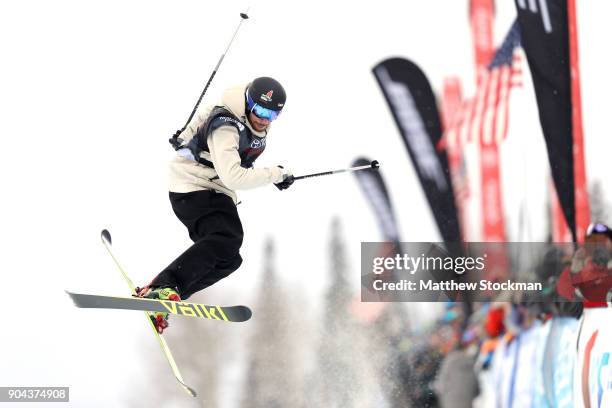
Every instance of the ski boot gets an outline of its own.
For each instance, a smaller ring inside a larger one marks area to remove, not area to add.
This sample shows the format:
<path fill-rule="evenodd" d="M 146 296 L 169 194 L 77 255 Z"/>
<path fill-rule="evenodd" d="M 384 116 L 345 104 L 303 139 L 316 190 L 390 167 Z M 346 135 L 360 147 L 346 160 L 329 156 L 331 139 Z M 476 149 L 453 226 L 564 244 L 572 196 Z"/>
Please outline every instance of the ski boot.
<path fill-rule="evenodd" d="M 142 288 L 136 288 L 136 296 L 139 297 L 153 299 L 177 301 L 181 301 L 181 298 L 175 288 L 169 287 L 150 288 L 148 285 Z M 168 321 L 169 313 L 165 312 L 151 312 L 149 315 L 158 333 L 162 334 L 163 332 L 169 325 Z"/>

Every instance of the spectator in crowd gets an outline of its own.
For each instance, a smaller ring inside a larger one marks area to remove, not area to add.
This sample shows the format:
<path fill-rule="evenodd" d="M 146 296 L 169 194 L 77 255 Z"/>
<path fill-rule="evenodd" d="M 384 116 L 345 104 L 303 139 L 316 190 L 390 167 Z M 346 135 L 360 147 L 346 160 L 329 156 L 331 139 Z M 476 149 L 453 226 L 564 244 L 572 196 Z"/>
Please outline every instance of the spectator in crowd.
<path fill-rule="evenodd" d="M 571 277 L 571 281 L 576 290 L 578 295 L 590 303 L 603 303 L 612 301 L 612 230 L 606 225 L 602 223 L 593 223 L 588 228 L 586 232 L 585 245 L 577 251 L 574 255 L 570 269 Z"/>

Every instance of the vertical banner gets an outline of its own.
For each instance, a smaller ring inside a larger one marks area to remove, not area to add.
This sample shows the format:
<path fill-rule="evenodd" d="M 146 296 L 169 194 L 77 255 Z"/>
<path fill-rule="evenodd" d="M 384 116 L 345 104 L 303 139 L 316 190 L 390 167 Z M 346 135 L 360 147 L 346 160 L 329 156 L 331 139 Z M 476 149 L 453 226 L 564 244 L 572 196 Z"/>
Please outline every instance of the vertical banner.
<path fill-rule="evenodd" d="M 550 187 L 551 207 L 551 223 L 552 241 L 557 243 L 560 242 L 572 242 L 572 235 L 570 229 L 569 229 L 560 204 L 558 196 L 553 184 L 551 183 Z"/>
<path fill-rule="evenodd" d="M 361 171 L 353 173 L 357 180 L 362 191 L 366 197 L 374 212 L 385 241 L 398 245 L 400 241 L 396 220 L 388 191 L 380 171 Z M 363 157 L 359 157 L 352 162 L 351 167 L 370 165 L 372 161 Z"/>
<path fill-rule="evenodd" d="M 481 134 L 479 138 L 480 152 L 481 193 L 482 223 L 482 240 L 488 242 L 502 242 L 506 239 L 499 168 L 499 149 L 493 133 L 497 130 L 496 121 L 501 121 L 504 112 L 498 115 L 498 109 L 507 109 L 507 106 L 499 106 L 500 102 L 504 102 L 502 92 L 508 92 L 509 88 L 510 75 L 502 70 L 494 70 L 489 68 L 494 55 L 493 36 L 493 21 L 494 17 L 493 0 L 470 0 L 470 19 L 472 30 L 477 78 L 477 86 L 486 90 L 481 94 L 485 101 L 482 105 L 482 119 L 488 121 L 489 126 L 481 129 Z M 512 52 L 510 52 L 509 59 L 510 71 L 512 62 Z M 505 123 L 500 125 L 505 127 Z"/>
<path fill-rule="evenodd" d="M 546 143 L 553 180 L 565 218 L 575 241 L 582 239 L 584 230 L 588 224 L 589 212 L 584 173 L 584 165 L 579 84 L 576 28 L 574 2 L 570 0 L 570 12 L 568 16 L 568 0 L 542 0 L 538 2 L 522 0 L 515 0 L 522 33 L 522 43 L 526 53 L 533 80 L 541 125 Z"/>
<path fill-rule="evenodd" d="M 499 147 L 495 144 L 486 144 L 481 140 L 480 150 L 481 178 L 481 205 L 483 217 L 482 220 L 482 240 L 488 242 L 504 242 L 506 235 L 505 230 L 501 188 L 500 180 L 499 157 Z"/>
<path fill-rule="evenodd" d="M 463 240 L 467 240 L 467 202 L 470 193 L 466 165 L 464 161 L 462 147 L 459 143 L 450 143 L 445 136 L 442 140 L 443 147 L 445 147 L 448 155 L 450 173 L 458 214 L 461 238 Z M 462 93 L 460 80 L 456 77 L 448 77 L 444 82 L 442 105 L 442 115 L 445 133 L 448 128 L 454 128 L 454 121 L 462 115 L 460 113 L 462 105 Z"/>
<path fill-rule="evenodd" d="M 442 136 L 441 124 L 436 101 L 428 80 L 420 68 L 411 61 L 401 58 L 393 58 L 382 61 L 373 68 L 373 72 L 390 108 L 403 140 L 414 165 L 444 242 L 460 242 L 459 224 L 453 191 L 451 185 L 448 161 L 445 151 L 436 150 Z"/>
<path fill-rule="evenodd" d="M 380 171 L 360 171 L 353 173 L 356 178 L 361 189 L 372 209 L 374 213 L 385 242 L 382 246 L 378 256 L 383 257 L 394 257 L 400 248 L 400 237 L 396 220 L 389 193 Z M 385 303 L 379 302 L 361 302 L 359 298 L 354 300 L 351 305 L 351 311 L 353 315 L 363 323 L 370 323 L 377 319 L 383 311 L 385 307 Z M 372 163 L 372 160 L 363 157 L 359 157 L 352 162 L 351 167 L 362 166 Z"/>
<path fill-rule="evenodd" d="M 568 20 L 570 63 L 571 91 L 572 105 L 572 124 L 573 146 L 575 189 L 576 221 L 576 232 L 578 241 L 582 242 L 587 228 L 590 222 L 590 209 L 586 177 L 582 113 L 578 42 L 576 8 L 575 0 L 567 0 L 568 4 Z"/>
<path fill-rule="evenodd" d="M 478 85 L 485 70 L 492 60 L 494 52 L 493 35 L 493 30 L 494 8 L 493 0 L 471 0 L 469 13 L 470 15 L 470 23 L 474 46 L 474 52 L 476 72 L 476 81 Z"/>
<path fill-rule="evenodd" d="M 518 23 L 514 22 L 502 43 L 495 53 L 491 62 L 485 68 L 480 71 L 476 95 L 470 109 L 472 113 L 467 126 L 470 139 L 477 138 L 480 149 L 482 228 L 482 240 L 486 242 L 505 242 L 506 236 L 501 187 L 501 181 L 499 163 L 499 146 L 507 136 L 509 116 L 509 102 L 511 88 L 521 84 L 521 73 L 517 65 L 517 58 L 514 54 L 515 49 L 520 46 L 520 32 Z M 493 263 L 500 268 L 489 268 L 487 278 L 494 281 L 503 278 L 503 272 L 507 267 L 507 255 L 498 246 L 489 256 Z"/>

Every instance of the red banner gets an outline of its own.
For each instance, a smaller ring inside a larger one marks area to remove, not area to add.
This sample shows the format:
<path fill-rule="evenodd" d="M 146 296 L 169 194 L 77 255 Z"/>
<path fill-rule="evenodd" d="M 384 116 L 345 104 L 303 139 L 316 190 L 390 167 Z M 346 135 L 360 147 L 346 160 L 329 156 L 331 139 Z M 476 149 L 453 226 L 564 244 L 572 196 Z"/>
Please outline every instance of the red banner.
<path fill-rule="evenodd" d="M 572 120 L 573 142 L 574 171 L 575 193 L 576 221 L 576 233 L 578 242 L 582 242 L 584 238 L 586 230 L 590 222 L 590 211 L 586 177 L 583 134 L 581 100 L 581 96 L 577 29 L 575 0 L 568 0 L 568 20 L 570 63 L 571 93 L 572 101 Z"/>
<path fill-rule="evenodd" d="M 470 19 L 472 34 L 474 40 L 476 76 L 477 84 L 481 79 L 482 74 L 493 58 L 494 53 L 493 36 L 493 27 L 494 9 L 493 0 L 470 0 Z"/>
<path fill-rule="evenodd" d="M 486 242 L 493 242 L 504 241 L 506 237 L 503 213 L 500 179 L 498 146 L 495 140 L 491 140 L 495 131 L 493 126 L 487 129 L 489 134 L 484 134 L 479 136 L 480 150 L 481 176 L 481 201 L 483 217 L 482 222 L 482 240 Z M 481 89 L 489 89 L 488 85 L 484 88 L 483 81 L 500 81 L 494 84 L 495 89 L 491 89 L 491 98 L 486 98 L 487 105 L 496 105 L 500 97 L 497 88 L 504 86 L 501 79 L 494 78 L 490 73 L 488 67 L 492 63 L 494 54 L 493 37 L 493 21 L 494 17 L 493 0 L 471 0 L 470 7 L 470 18 L 474 43 L 474 47 L 477 77 L 477 83 Z M 483 109 L 489 109 L 486 105 Z"/>
<path fill-rule="evenodd" d="M 483 218 L 483 241 L 488 242 L 503 242 L 506 238 L 503 212 L 499 165 L 499 150 L 497 144 L 485 144 L 481 139 L 480 150 L 482 190 L 481 194 Z"/>
<path fill-rule="evenodd" d="M 467 178 L 467 173 L 462 155 L 462 146 L 457 143 L 445 143 L 446 139 L 444 137 L 443 142 L 447 151 L 449 162 L 449 169 L 457 207 L 460 228 L 461 240 L 467 240 L 466 229 L 467 200 L 469 196 L 469 184 Z M 460 80 L 456 77 L 450 77 L 444 80 L 442 107 L 442 116 L 444 131 L 446 132 L 451 126 L 453 118 L 460 114 L 462 103 L 462 93 Z"/>

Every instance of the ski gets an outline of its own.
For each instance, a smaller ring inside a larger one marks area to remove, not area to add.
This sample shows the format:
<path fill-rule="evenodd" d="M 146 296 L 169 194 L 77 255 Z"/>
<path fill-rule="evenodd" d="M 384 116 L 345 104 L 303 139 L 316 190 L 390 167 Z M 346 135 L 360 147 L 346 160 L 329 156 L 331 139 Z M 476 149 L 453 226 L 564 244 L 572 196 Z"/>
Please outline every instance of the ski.
<path fill-rule="evenodd" d="M 168 345 L 163 336 L 158 333 L 150 317 L 150 312 L 145 312 L 146 318 L 152 329 L 169 364 L 176 379 L 186 392 L 192 397 L 196 397 L 196 392 L 192 388 L 185 384 L 181 374 Z M 109 254 L 128 285 L 133 295 L 136 295 L 136 289 L 133 283 L 114 255 L 111 248 L 112 244 L 111 236 L 108 230 L 104 229 L 101 233 L 102 241 Z"/>
<path fill-rule="evenodd" d="M 153 312 L 164 312 L 177 315 L 230 322 L 243 322 L 249 320 L 252 314 L 250 309 L 245 306 L 228 306 L 208 305 L 196 303 L 178 302 L 167 300 L 151 299 L 135 297 L 117 297 L 75 293 L 67 291 L 67 293 L 72 299 L 76 306 L 80 308 L 97 308 L 131 310 L 139 310 Z"/>

